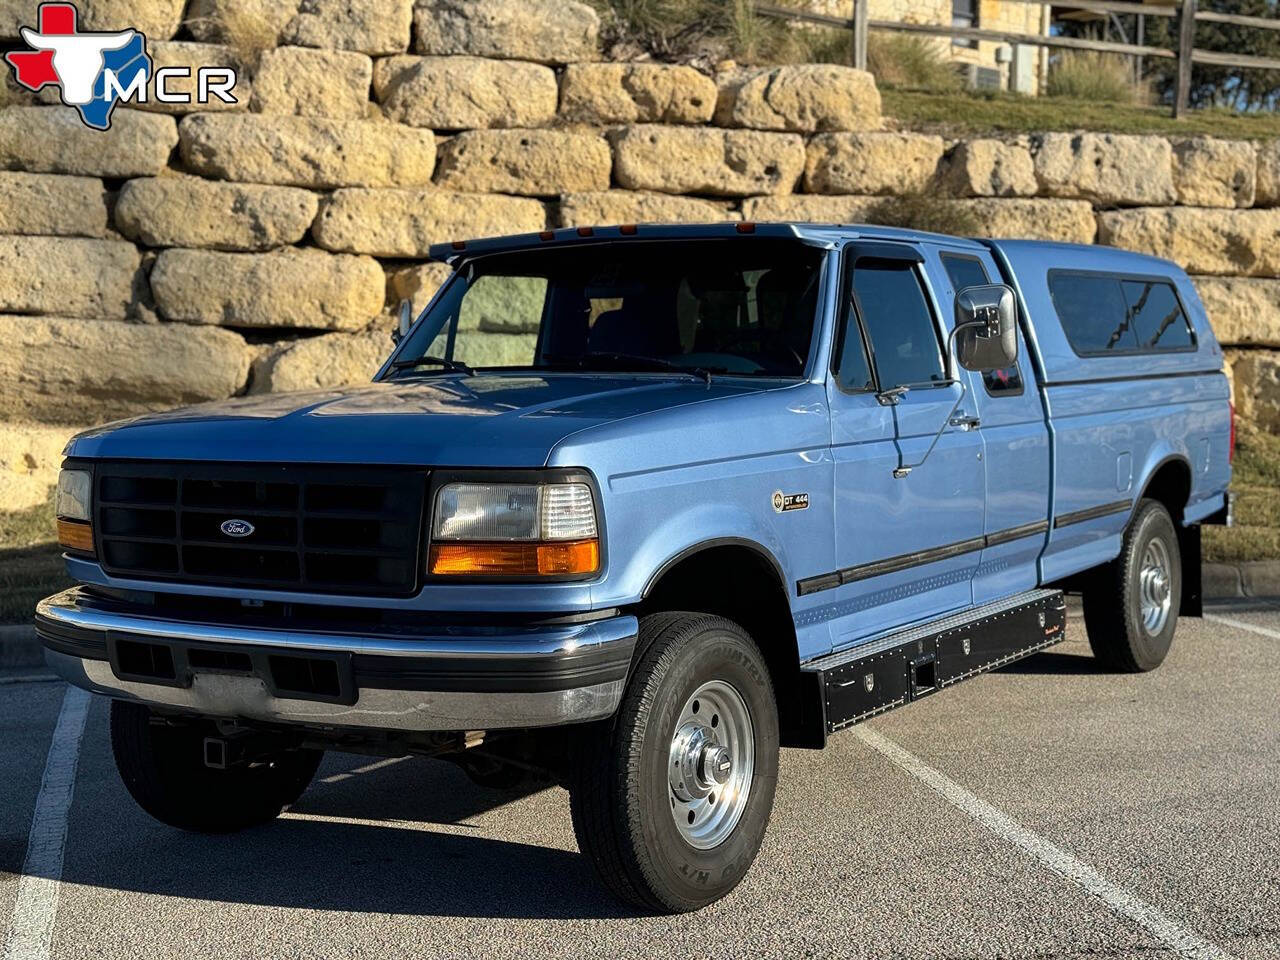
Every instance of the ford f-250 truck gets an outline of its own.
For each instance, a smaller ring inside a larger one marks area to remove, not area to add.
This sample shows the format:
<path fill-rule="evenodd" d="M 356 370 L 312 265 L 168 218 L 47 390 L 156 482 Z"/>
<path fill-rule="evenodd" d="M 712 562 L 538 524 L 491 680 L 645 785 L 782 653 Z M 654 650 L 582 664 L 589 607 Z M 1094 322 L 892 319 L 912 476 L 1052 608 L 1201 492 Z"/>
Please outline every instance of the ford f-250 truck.
<path fill-rule="evenodd" d="M 1199 614 L 1199 524 L 1228 521 L 1232 422 L 1222 355 L 1192 284 L 1174 264 L 1117 250 L 1019 241 L 977 241 L 883 228 L 741 223 L 675 227 L 625 225 L 445 244 L 430 251 L 455 271 L 415 323 L 404 312 L 396 348 L 371 385 L 293 395 L 249 397 L 136 419 L 80 434 L 68 446 L 58 494 L 58 529 L 75 588 L 40 603 L 35 622 L 52 668 L 72 683 L 111 697 L 111 743 L 124 784 L 148 813 L 180 828 L 222 832 L 270 820 L 302 794 L 326 749 L 451 758 L 482 783 L 498 785 L 541 772 L 568 786 L 577 840 L 613 893 L 648 910 L 693 910 L 730 892 L 755 858 L 771 812 L 781 746 L 821 748 L 829 734 L 1061 641 L 1065 627 L 1064 590 L 1080 590 L 1091 648 L 1109 668 L 1145 672 L 1166 658 L 1179 615 Z"/>

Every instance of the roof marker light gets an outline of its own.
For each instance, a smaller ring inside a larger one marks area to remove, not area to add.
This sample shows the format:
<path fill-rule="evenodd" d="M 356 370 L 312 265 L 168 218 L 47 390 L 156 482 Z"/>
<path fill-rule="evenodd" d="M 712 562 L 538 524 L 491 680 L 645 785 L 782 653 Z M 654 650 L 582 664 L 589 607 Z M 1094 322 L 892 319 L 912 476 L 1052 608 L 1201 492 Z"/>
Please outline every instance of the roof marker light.
<path fill-rule="evenodd" d="M 540 240 L 545 241 L 552 241 L 554 238 L 554 231 L 540 231 L 539 236 Z"/>
<path fill-rule="evenodd" d="M 619 227 L 620 233 L 625 236 L 637 235 L 637 225 L 633 224 L 626 224 Z"/>
<path fill-rule="evenodd" d="M 454 240 L 451 245 L 454 250 L 458 250 L 460 251 L 465 249 L 466 245 L 465 241 Z"/>
<path fill-rule="evenodd" d="M 740 222 L 736 224 L 736 231 L 741 234 L 750 234 L 755 232 L 756 226 L 755 222 Z"/>
<path fill-rule="evenodd" d="M 577 235 L 581 237 L 591 237 L 593 234 L 593 229 L 590 227 L 579 227 L 577 230 Z"/>

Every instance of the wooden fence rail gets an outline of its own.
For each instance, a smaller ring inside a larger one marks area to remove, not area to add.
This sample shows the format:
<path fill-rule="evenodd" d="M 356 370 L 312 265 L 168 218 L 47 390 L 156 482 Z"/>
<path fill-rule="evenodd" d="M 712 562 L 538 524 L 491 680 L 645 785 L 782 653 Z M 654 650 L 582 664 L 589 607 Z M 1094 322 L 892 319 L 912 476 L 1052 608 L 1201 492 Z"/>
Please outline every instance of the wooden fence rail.
<path fill-rule="evenodd" d="M 1184 116 L 1188 108 L 1193 63 L 1251 69 L 1280 69 L 1280 59 L 1197 49 L 1194 45 L 1196 22 L 1212 22 L 1268 30 L 1280 30 L 1280 19 L 1204 11 L 1197 9 L 1197 0 L 1179 0 L 1163 5 L 1111 0 L 1019 0 L 1013 2 L 1080 9 L 1105 14 L 1132 14 L 1180 19 L 1178 50 L 1136 44 L 938 24 L 910 23 L 867 19 L 868 0 L 854 0 L 853 18 L 843 18 L 766 4 L 754 4 L 755 13 L 763 16 L 848 30 L 852 33 L 852 64 L 859 69 L 866 69 L 866 40 L 868 30 L 883 30 L 941 36 L 957 39 L 1080 50 L 1177 60 L 1178 73 L 1173 106 L 1173 117 Z"/>

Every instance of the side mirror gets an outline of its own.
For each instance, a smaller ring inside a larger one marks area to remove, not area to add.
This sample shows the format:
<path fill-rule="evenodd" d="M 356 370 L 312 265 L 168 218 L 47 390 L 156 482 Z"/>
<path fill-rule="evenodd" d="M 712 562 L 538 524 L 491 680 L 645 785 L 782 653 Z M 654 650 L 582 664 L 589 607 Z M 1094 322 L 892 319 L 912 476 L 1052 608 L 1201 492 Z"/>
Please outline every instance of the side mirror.
<path fill-rule="evenodd" d="M 413 322 L 411 302 L 407 299 L 402 299 L 399 306 L 399 311 L 397 328 L 392 334 L 391 338 L 394 344 L 399 344 L 409 331 Z"/>
<path fill-rule="evenodd" d="M 957 337 L 956 351 L 958 362 L 966 370 L 984 372 L 1010 367 L 1016 362 L 1018 353 L 1015 295 L 1011 287 L 1001 284 L 966 287 L 957 293 L 955 300 L 955 325 L 953 333 Z"/>

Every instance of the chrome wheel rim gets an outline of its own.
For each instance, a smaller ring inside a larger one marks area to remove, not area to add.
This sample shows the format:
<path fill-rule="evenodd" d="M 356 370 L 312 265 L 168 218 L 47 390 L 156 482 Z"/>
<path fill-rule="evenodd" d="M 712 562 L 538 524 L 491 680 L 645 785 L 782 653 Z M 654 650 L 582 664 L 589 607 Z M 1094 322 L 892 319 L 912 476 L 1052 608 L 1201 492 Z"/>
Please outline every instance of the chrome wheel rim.
<path fill-rule="evenodd" d="M 1170 574 L 1171 564 L 1168 550 L 1162 540 L 1153 539 L 1146 546 L 1139 575 L 1139 593 L 1143 626 L 1149 636 L 1157 636 L 1167 624 L 1172 606 L 1171 579 Z"/>
<path fill-rule="evenodd" d="M 711 849 L 724 842 L 734 830 L 748 802 L 754 767 L 754 732 L 750 714 L 742 697 L 732 685 L 719 679 L 700 685 L 687 700 L 676 722 L 670 746 L 668 767 L 670 808 L 674 823 L 684 840 L 696 849 Z"/>

